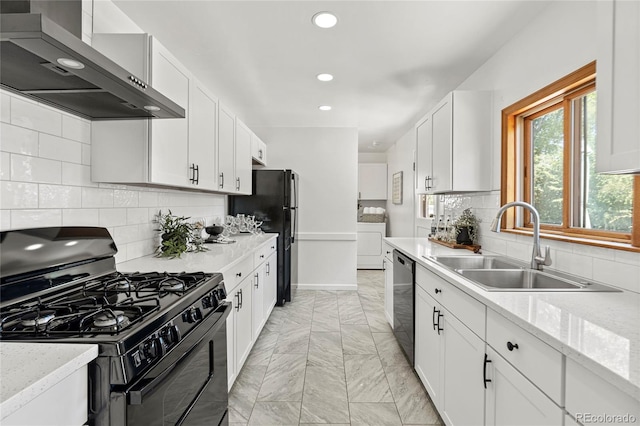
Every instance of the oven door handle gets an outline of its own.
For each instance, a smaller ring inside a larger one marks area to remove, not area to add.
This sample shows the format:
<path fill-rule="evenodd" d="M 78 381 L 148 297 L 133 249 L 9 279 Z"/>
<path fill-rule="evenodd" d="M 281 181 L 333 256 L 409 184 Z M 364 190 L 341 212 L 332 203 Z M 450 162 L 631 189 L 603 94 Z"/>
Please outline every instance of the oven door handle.
<path fill-rule="evenodd" d="M 136 385 L 126 392 L 128 395 L 128 401 L 130 405 L 139 405 L 143 404 L 145 397 L 161 386 L 164 381 L 175 374 L 179 374 L 184 368 L 188 366 L 192 356 L 196 351 L 200 350 L 203 345 L 208 344 L 207 336 L 214 330 L 222 326 L 226 326 L 226 318 L 229 313 L 229 305 L 225 305 L 225 311 L 222 316 L 213 326 L 209 327 L 187 351 L 176 361 L 155 377 L 148 379 L 143 379 Z M 211 375 L 205 384 L 206 386 L 214 372 L 211 372 Z M 178 344 L 173 350 L 180 349 Z"/>

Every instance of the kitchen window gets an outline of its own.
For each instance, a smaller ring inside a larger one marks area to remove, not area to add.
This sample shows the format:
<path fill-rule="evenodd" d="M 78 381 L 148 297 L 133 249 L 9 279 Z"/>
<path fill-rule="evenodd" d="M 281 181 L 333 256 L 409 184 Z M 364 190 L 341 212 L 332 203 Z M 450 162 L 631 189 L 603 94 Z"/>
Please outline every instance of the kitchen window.
<path fill-rule="evenodd" d="M 639 226 L 640 212 L 633 209 L 634 201 L 638 206 L 640 195 L 640 177 L 628 175 L 605 175 L 595 173 L 595 163 L 597 98 L 595 61 L 503 110 L 502 204 L 519 199 L 535 206 L 540 214 L 542 231 L 550 238 L 603 246 L 610 246 L 637 251 L 634 247 L 640 247 L 640 234 Z M 528 211 L 518 217 L 512 208 L 504 224 L 507 231 L 530 233 L 531 225 Z"/>

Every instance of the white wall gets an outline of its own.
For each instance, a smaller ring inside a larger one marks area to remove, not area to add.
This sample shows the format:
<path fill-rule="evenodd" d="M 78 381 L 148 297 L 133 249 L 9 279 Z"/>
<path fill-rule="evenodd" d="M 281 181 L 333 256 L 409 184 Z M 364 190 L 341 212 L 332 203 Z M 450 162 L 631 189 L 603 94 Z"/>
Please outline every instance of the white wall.
<path fill-rule="evenodd" d="M 529 237 L 489 232 L 489 224 L 500 206 L 500 192 L 501 110 L 528 95 L 596 59 L 596 2 L 568 2 L 554 2 L 458 87 L 462 90 L 494 90 L 492 136 L 492 183 L 493 191 L 486 193 L 447 195 L 442 197 L 440 214 L 457 216 L 463 208 L 471 207 L 482 222 L 479 232 L 481 244 L 485 250 L 526 260 L 530 259 L 533 240 Z M 543 239 L 543 243 L 551 246 L 553 263 L 552 268 L 589 278 L 640 293 L 640 254 L 622 251 L 554 241 Z M 408 165 L 411 148 L 403 138 L 388 153 L 389 165 L 397 158 L 404 158 Z M 394 223 L 398 214 L 393 214 L 391 227 L 393 236 L 402 236 Z"/>
<path fill-rule="evenodd" d="M 157 235 L 153 218 L 158 211 L 171 209 L 174 214 L 196 218 L 205 217 L 210 225 L 215 219 L 219 224 L 225 213 L 225 197 L 221 195 L 95 183 L 90 180 L 91 142 L 91 122 L 5 91 L 0 91 L 1 104 L 0 111 L 0 189 L 0 230 L 55 226 L 99 226 L 108 228 L 119 249 L 115 261 L 120 262 L 154 253 L 157 243 Z"/>
<path fill-rule="evenodd" d="M 356 266 L 357 204 L 357 128 L 267 128 L 254 129 L 267 143 L 269 168 L 293 169 L 299 175 L 300 183 L 299 195 L 298 264 L 298 289 L 357 289 Z"/>
<path fill-rule="evenodd" d="M 389 218 L 387 226 L 387 235 L 393 237 L 414 237 L 415 199 L 415 191 L 413 166 L 415 145 L 415 132 L 412 128 L 387 151 L 388 173 L 388 188 L 392 188 L 392 180 L 395 173 L 403 171 L 403 197 L 402 204 L 393 204 L 391 197 L 387 200 L 386 207 Z"/>

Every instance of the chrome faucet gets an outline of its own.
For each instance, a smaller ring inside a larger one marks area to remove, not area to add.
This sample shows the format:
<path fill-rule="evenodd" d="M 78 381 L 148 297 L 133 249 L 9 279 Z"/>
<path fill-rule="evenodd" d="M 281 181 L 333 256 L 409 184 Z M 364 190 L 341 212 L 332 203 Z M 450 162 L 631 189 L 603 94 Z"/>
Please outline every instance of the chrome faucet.
<path fill-rule="evenodd" d="M 515 201 L 506 204 L 501 207 L 491 224 L 490 230 L 494 232 L 500 232 L 500 228 L 501 218 L 505 211 L 511 207 L 515 206 L 519 206 L 527 209 L 531 212 L 533 220 L 533 235 L 534 243 L 530 267 L 533 269 L 542 270 L 543 265 L 548 266 L 552 264 L 550 256 L 550 247 L 546 245 L 544 255 L 542 257 L 540 241 L 540 217 L 538 211 L 531 204 L 520 201 Z"/>

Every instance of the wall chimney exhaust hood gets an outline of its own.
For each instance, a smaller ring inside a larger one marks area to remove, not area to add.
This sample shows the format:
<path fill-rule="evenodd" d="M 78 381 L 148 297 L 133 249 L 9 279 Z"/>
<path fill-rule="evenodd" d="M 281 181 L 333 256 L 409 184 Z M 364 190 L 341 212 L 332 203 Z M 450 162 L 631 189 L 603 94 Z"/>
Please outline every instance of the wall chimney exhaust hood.
<path fill-rule="evenodd" d="M 19 93 L 36 101 L 51 105 L 76 115 L 92 120 L 155 118 L 184 118 L 186 110 L 81 40 L 81 25 L 82 13 L 80 0 L 48 1 L 12 1 L 2 0 L 0 14 L 0 81 L 2 88 Z"/>

